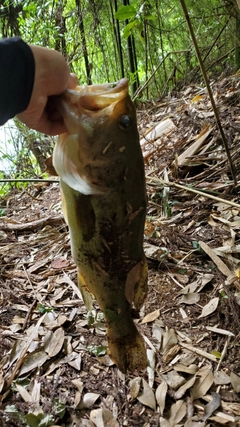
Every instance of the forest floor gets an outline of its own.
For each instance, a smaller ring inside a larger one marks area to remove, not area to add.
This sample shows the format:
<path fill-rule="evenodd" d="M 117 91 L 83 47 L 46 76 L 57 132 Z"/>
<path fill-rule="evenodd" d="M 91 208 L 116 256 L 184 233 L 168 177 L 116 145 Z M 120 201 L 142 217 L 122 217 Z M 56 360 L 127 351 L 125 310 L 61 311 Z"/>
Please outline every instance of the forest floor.
<path fill-rule="evenodd" d="M 163 120 L 168 119 L 169 130 L 153 141 L 143 142 L 148 198 L 148 207 L 144 246 L 149 266 L 148 295 L 137 321 L 139 329 L 145 340 L 149 362 L 148 370 L 124 375 L 114 365 L 106 353 L 107 343 L 105 325 L 97 305 L 95 305 L 95 319 L 91 325 L 76 284 L 76 268 L 71 257 L 68 231 L 62 216 L 59 184 L 36 184 L 20 191 L 13 190 L 1 204 L 0 235 L 0 426 L 42 426 L 110 427 L 125 426 L 151 427 L 240 425 L 240 263 L 240 192 L 234 186 L 227 159 L 205 88 L 195 84 L 164 99 L 139 105 L 138 118 L 141 137 Z M 238 182 L 240 177 L 240 77 L 236 75 L 210 83 L 230 150 Z"/>

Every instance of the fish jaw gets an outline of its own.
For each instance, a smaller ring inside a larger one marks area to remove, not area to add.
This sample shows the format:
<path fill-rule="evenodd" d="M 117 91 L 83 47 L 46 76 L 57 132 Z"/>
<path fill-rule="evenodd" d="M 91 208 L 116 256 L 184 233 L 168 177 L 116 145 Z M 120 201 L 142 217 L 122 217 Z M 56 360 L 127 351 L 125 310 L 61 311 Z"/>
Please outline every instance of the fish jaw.
<path fill-rule="evenodd" d="M 67 134 L 60 135 L 53 154 L 53 165 L 58 175 L 73 189 L 87 195 L 93 194 L 98 195 L 106 194 L 113 185 L 118 185 L 118 180 L 123 179 L 124 171 L 120 166 L 126 164 L 125 141 L 132 137 L 132 133 L 136 126 L 136 118 L 135 109 L 128 94 L 128 82 L 125 78 L 116 83 L 88 86 L 79 86 L 74 90 L 67 90 L 59 98 L 59 109 L 64 119 L 65 124 L 68 130 Z M 134 138 L 138 138 L 137 130 Z M 116 133 L 119 137 L 116 142 Z"/>

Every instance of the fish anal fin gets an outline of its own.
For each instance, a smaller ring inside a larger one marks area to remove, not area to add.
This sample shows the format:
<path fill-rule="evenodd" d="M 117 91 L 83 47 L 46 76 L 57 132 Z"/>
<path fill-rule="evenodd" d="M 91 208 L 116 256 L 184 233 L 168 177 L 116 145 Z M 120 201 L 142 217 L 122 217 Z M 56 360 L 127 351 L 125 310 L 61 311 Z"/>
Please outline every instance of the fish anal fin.
<path fill-rule="evenodd" d="M 139 261 L 129 272 L 126 279 L 125 286 L 125 295 L 127 300 L 130 304 L 134 303 L 136 309 L 139 310 L 143 304 L 147 293 L 147 285 L 148 269 L 147 262 L 144 256 L 143 260 Z"/>

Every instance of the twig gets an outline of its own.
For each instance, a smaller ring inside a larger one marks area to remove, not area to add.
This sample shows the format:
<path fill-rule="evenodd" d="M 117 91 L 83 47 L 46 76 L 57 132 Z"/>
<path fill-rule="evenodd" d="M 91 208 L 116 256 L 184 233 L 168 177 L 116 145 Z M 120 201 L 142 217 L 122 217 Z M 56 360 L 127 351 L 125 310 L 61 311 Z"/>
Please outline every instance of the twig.
<path fill-rule="evenodd" d="M 221 198 L 213 195 L 202 190 L 199 190 L 175 183 L 170 181 L 166 182 L 160 178 L 152 177 L 151 178 L 147 177 L 147 182 L 150 186 L 151 185 L 151 181 L 153 181 L 157 184 L 165 186 L 171 186 L 185 190 L 193 193 L 199 195 L 212 199 L 218 202 L 224 203 L 237 208 L 240 210 L 240 204 L 227 200 Z"/>
<path fill-rule="evenodd" d="M 0 226 L 1 230 L 8 231 L 8 230 L 15 231 L 24 231 L 22 230 L 34 231 L 47 225 L 56 226 L 62 225 L 64 224 L 64 220 L 63 216 L 61 216 L 49 217 L 51 216 L 43 218 L 40 219 L 25 223 L 15 223 L 4 221 L 5 220 L 0 221 Z"/>
<path fill-rule="evenodd" d="M 153 78 L 157 71 L 162 65 L 165 61 L 169 55 L 174 54 L 190 52 L 190 50 L 188 49 L 186 50 L 172 51 L 167 53 L 166 55 L 162 60 L 157 66 L 150 76 L 144 84 L 143 86 L 139 87 L 135 93 L 134 94 L 132 98 L 134 101 L 136 98 L 139 94 L 141 92 L 148 86 L 152 78 Z"/>
<path fill-rule="evenodd" d="M 38 321 L 36 325 L 33 329 L 31 334 L 23 347 L 15 366 L 14 367 L 12 371 L 8 376 L 6 380 L 6 383 L 3 389 L 4 392 L 8 390 L 11 386 L 12 383 L 19 371 L 24 362 L 29 348 L 32 342 L 35 338 L 38 332 L 40 326 L 43 320 L 44 320 L 45 314 L 38 320 Z"/>
<path fill-rule="evenodd" d="M 187 8 L 184 0 L 180 0 L 183 11 L 188 25 L 190 34 L 195 48 L 196 53 L 202 73 L 207 89 L 208 93 L 212 106 L 216 121 L 222 140 L 228 159 L 230 169 L 235 186 L 237 186 L 237 182 L 235 170 L 231 157 L 231 156 L 227 141 L 221 124 L 218 112 L 212 92 L 210 86 L 209 82 L 204 65 L 198 45 L 194 32 L 189 16 Z"/>
<path fill-rule="evenodd" d="M 229 344 L 231 338 L 232 337 L 228 336 L 226 341 L 222 352 L 221 355 L 219 362 L 217 366 L 216 371 L 218 371 L 223 360 L 226 354 L 227 350 L 227 348 Z"/>
<path fill-rule="evenodd" d="M 182 342 L 181 341 L 180 346 L 185 348 L 197 354 L 214 362 L 217 362 L 217 358 L 213 355 L 199 348 L 194 347 L 191 345 Z"/>
<path fill-rule="evenodd" d="M 5 179 L 0 179 L 0 183 L 6 183 L 17 182 L 15 183 L 22 182 L 39 182 L 44 183 L 42 182 L 57 183 L 55 182 L 59 183 L 59 179 L 49 179 L 33 178 L 29 178 L 23 179 L 25 178 L 17 179 L 13 179 L 7 178 Z"/>
<path fill-rule="evenodd" d="M 37 300 L 34 300 L 29 309 L 26 316 L 22 327 L 22 331 L 24 331 L 26 328 L 28 322 L 31 316 L 37 302 Z"/>

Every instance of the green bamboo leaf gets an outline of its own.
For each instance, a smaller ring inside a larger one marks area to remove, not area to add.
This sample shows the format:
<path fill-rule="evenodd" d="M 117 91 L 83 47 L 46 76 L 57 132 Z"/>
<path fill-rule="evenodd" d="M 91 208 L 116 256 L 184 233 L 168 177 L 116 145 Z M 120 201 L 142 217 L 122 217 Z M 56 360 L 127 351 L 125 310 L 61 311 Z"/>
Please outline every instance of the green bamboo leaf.
<path fill-rule="evenodd" d="M 115 14 L 115 18 L 119 20 L 124 20 L 133 18 L 136 14 L 137 12 L 135 8 L 131 5 L 126 5 L 128 6 L 123 6 L 119 8 L 117 12 Z"/>
<path fill-rule="evenodd" d="M 137 26 L 138 22 L 139 21 L 135 20 L 127 24 L 124 30 L 123 35 L 124 38 L 128 38 L 132 33 L 132 29 Z"/>
<path fill-rule="evenodd" d="M 151 14 L 148 14 L 144 16 L 144 19 L 147 20 L 156 20 L 156 17 L 155 16 Z"/>

